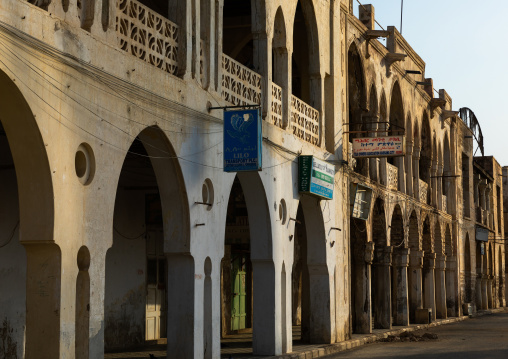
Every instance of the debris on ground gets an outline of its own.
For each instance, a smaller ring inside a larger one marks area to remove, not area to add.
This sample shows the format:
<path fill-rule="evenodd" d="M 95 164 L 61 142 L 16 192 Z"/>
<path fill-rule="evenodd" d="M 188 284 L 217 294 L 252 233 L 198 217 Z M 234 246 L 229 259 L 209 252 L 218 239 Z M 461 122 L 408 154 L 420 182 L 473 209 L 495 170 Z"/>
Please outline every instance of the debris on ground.
<path fill-rule="evenodd" d="M 390 335 L 386 338 L 383 338 L 378 341 L 383 342 L 416 342 L 432 340 L 436 340 L 438 339 L 438 335 L 434 333 L 427 332 L 422 334 L 422 335 L 415 334 L 414 332 L 404 332 L 399 335 Z"/>

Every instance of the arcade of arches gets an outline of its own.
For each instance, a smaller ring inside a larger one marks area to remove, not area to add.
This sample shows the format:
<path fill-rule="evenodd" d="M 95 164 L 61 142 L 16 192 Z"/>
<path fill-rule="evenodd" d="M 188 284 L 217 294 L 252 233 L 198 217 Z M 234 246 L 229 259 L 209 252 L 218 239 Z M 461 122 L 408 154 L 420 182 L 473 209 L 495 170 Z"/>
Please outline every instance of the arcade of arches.
<path fill-rule="evenodd" d="M 215 359 L 239 337 L 247 338 L 242 348 L 256 355 L 281 355 L 307 344 L 331 344 L 351 339 L 355 333 L 468 314 L 477 310 L 506 306 L 506 251 L 503 243 L 503 188 L 496 172 L 502 171 L 494 158 L 486 157 L 483 168 L 474 156 L 471 129 L 452 110 L 451 97 L 442 89 L 435 98 L 432 86 L 417 87 L 415 81 L 431 84 L 424 76 L 424 62 L 392 26 L 385 45 L 378 40 L 360 41 L 374 25 L 373 14 L 355 18 L 350 1 L 290 0 L 166 0 L 80 0 L 0 0 L 0 323 L 0 358 L 97 358 L 152 345 L 162 348 L 168 358 Z M 261 106 L 263 171 L 224 173 L 224 107 L 239 105 Z M 314 156 L 330 165 L 326 187 L 333 190 L 333 200 L 299 192 L 298 154 Z M 404 156 L 354 159 L 349 142 L 363 136 L 405 136 Z M 364 218 L 353 217 L 352 183 L 371 192 L 371 200 L 364 202 Z M 482 227 L 488 238 L 479 242 L 476 229 Z M 422 72 L 417 76 L 405 76 L 407 70 Z"/>

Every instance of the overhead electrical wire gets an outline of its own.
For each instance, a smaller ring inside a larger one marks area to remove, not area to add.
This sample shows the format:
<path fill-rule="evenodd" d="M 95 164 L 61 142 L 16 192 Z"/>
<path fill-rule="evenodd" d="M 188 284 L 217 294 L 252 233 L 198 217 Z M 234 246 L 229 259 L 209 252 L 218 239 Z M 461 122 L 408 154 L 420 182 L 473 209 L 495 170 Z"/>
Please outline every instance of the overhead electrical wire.
<path fill-rule="evenodd" d="M 25 33 L 9 25 L 4 22 L 0 21 L 0 30 L 9 34 L 17 38 L 29 46 L 29 50 L 23 47 L 22 49 L 29 53 L 31 48 L 38 49 L 40 53 L 44 54 L 52 59 L 74 69 L 83 74 L 95 78 L 99 76 L 99 80 L 103 83 L 108 81 L 123 89 L 134 97 L 143 99 L 157 105 L 159 108 L 161 104 L 166 104 L 166 108 L 170 108 L 174 112 L 189 114 L 204 118 L 209 122 L 219 124 L 220 120 L 212 116 L 173 100 L 163 97 L 144 88 L 134 83 L 128 82 L 113 75 L 96 66 L 81 59 L 52 47 Z M 176 123 L 176 125 L 186 127 L 195 127 L 195 126 Z M 20 44 L 13 42 L 8 38 L 6 39 L 21 49 Z M 144 97 L 140 96 L 140 93 L 145 93 L 149 95 Z M 35 57 L 41 56 L 31 52 Z M 172 122 L 162 118 L 161 119 L 167 122 Z M 157 98 L 160 102 L 152 100 Z M 168 107 L 167 104 L 174 105 Z M 123 98 L 124 100 L 129 101 L 128 99 Z M 196 121 L 196 124 L 201 123 Z"/>
<path fill-rule="evenodd" d="M 213 169 L 223 170 L 223 167 L 219 167 L 206 164 L 195 161 L 193 161 L 181 156 L 154 156 L 146 155 L 127 150 L 124 149 L 107 141 L 78 125 L 70 120 L 57 109 L 46 101 L 29 86 L 0 58 L 0 63 L 14 76 L 37 97 L 50 108 L 73 125 L 89 135 L 106 144 L 121 151 L 142 157 L 154 159 L 179 159 L 185 162 Z M 271 166 L 263 167 L 265 169 L 276 167 L 295 160 L 286 158 L 286 161 Z M 63 123 L 57 118 L 45 111 L 49 116 L 67 128 L 72 131 L 71 128 Z M 192 156 L 208 150 L 220 144 L 220 142 L 200 152 L 185 156 L 188 157 Z M 141 142 L 145 145 L 140 139 L 129 134 L 122 130 L 122 133 Z M 100 118 L 100 116 L 92 111 L 94 115 Z M 168 153 L 161 149 L 157 148 L 157 150 Z M 153 145 L 149 144 L 147 145 L 154 147 Z M 35 80 L 40 86 L 40 83 Z"/>

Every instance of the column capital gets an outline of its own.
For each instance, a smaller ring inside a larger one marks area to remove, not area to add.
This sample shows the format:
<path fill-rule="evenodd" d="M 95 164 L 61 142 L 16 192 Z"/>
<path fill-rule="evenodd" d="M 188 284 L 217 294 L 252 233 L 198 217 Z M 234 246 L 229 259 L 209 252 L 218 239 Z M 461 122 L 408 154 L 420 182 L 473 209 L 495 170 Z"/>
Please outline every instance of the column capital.
<path fill-rule="evenodd" d="M 375 248 L 374 254 L 374 260 L 373 264 L 375 265 L 386 266 L 390 266 L 392 262 L 392 257 L 393 247 L 389 246 L 385 246 L 380 248 Z"/>
<path fill-rule="evenodd" d="M 425 267 L 430 268 L 428 269 L 433 269 L 435 268 L 436 258 L 436 253 L 430 252 L 424 254 L 424 259 Z"/>
<path fill-rule="evenodd" d="M 435 266 L 436 269 L 443 271 L 446 269 L 446 256 L 444 255 L 440 255 L 436 257 Z"/>
<path fill-rule="evenodd" d="M 367 242 L 365 246 L 364 259 L 366 263 L 372 265 L 372 264 L 374 260 L 374 250 L 375 246 L 374 242 Z"/>
<path fill-rule="evenodd" d="M 403 249 L 399 249 L 394 252 L 394 264 L 398 267 L 407 267 L 409 266 L 410 258 L 410 252 L 411 252 L 409 248 L 401 248 Z"/>
<path fill-rule="evenodd" d="M 423 264 L 424 251 L 419 251 L 413 250 L 409 253 L 410 259 L 410 267 L 418 268 L 422 268 Z"/>

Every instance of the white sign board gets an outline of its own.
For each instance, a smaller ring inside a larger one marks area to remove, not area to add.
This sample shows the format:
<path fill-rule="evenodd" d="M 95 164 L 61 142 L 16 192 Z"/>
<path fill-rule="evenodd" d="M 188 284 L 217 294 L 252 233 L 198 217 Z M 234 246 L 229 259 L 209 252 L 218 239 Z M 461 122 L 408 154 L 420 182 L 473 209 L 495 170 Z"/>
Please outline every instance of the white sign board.
<path fill-rule="evenodd" d="M 355 158 L 384 157 L 403 156 L 405 153 L 405 136 L 401 135 L 399 136 L 383 136 L 377 137 L 355 138 L 352 143 L 352 156 Z"/>

